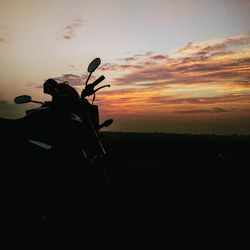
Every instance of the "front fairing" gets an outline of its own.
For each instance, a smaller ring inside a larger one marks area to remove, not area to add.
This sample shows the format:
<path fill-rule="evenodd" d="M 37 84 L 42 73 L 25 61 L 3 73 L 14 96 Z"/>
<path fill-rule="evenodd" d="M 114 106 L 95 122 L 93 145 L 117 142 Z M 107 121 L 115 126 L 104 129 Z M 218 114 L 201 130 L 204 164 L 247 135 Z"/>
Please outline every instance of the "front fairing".
<path fill-rule="evenodd" d="M 105 150 L 99 137 L 99 133 L 96 130 L 93 123 L 92 122 L 91 118 L 87 116 L 81 117 L 81 118 L 85 127 L 85 133 L 82 134 L 83 150 L 83 152 L 86 158 L 89 162 L 91 162 L 102 157 L 106 154 Z"/>
<path fill-rule="evenodd" d="M 79 152 L 80 150 L 88 161 L 92 161 L 101 157 L 105 154 L 105 150 L 99 138 L 99 135 L 91 118 L 88 114 L 82 114 L 81 118 L 78 114 L 55 109 L 50 107 L 41 107 L 27 114 L 25 118 L 25 125 L 27 133 L 28 141 L 37 141 L 46 145 L 48 145 L 53 149 L 59 150 L 63 148 L 63 151 L 68 148 L 68 152 Z"/>

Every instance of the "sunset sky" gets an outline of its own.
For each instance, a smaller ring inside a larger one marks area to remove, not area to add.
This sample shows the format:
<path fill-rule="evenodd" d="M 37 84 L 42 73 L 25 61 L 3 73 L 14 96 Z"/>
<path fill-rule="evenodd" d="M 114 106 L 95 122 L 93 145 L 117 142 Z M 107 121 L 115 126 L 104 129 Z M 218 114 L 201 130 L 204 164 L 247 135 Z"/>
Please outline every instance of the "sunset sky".
<path fill-rule="evenodd" d="M 97 56 L 103 61 L 91 80 L 103 74 L 106 78 L 104 84 L 111 84 L 111 88 L 98 92 L 95 103 L 99 105 L 101 120 L 113 118 L 115 123 L 109 129 L 114 131 L 225 134 L 250 134 L 250 0 L 104 0 L 0 0 L 0 117 L 12 118 L 23 117 L 25 110 L 38 104 L 17 105 L 12 102 L 15 96 L 23 94 L 31 95 L 35 101 L 49 100 L 50 96 L 44 95 L 41 86 L 46 79 L 53 78 L 62 81 L 66 80 L 80 91 L 86 80 L 88 64 Z"/>

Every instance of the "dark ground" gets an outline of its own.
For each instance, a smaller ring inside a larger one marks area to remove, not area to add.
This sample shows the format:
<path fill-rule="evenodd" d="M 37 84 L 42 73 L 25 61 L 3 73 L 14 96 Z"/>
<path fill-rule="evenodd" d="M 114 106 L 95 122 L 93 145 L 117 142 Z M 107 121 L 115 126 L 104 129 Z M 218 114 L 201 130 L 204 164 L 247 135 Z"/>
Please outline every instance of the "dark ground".
<path fill-rule="evenodd" d="M 116 197 L 119 202 L 112 215 L 116 216 L 112 241 L 113 249 L 221 249 L 229 247 L 241 248 L 244 238 L 245 213 L 248 196 L 240 175 L 250 166 L 250 137 L 238 136 L 194 135 L 156 134 L 112 133 L 106 133 L 104 138 L 108 153 L 107 162 L 109 162 L 108 172 L 112 181 L 112 186 Z"/>
<path fill-rule="evenodd" d="M 78 185 L 82 173 L 70 171 L 68 167 L 77 165 L 71 162 L 63 162 L 66 167 L 63 171 L 57 161 L 49 165 L 57 168 L 52 172 L 50 168 L 45 171 L 46 162 L 41 155 L 37 157 L 32 152 L 26 153 L 19 147 L 19 154 L 13 154 L 8 155 L 2 152 L 2 158 L 9 162 L 9 167 L 6 171 L 1 168 L 2 186 L 1 199 L 3 208 L 1 224 L 2 238 L 2 244 L 12 246 L 16 244 L 21 247 L 31 245 L 31 249 L 44 248 L 55 248 L 78 249 L 75 245 L 79 245 L 79 249 L 204 249 L 242 249 L 244 240 L 247 239 L 247 229 L 246 217 L 248 209 L 248 200 L 249 196 L 246 188 L 248 181 L 247 169 L 250 165 L 250 137 L 239 136 L 157 134 L 123 133 L 104 132 L 103 140 L 107 153 L 106 158 L 100 162 L 101 166 L 105 166 L 109 177 L 110 185 L 103 185 L 103 180 L 95 177 L 89 179 L 91 185 L 83 200 L 80 192 L 74 192 L 80 189 Z M 64 153 L 60 152 L 59 156 L 67 158 L 67 147 Z M 39 188 L 39 192 L 34 188 L 42 186 L 47 189 L 45 195 L 43 188 Z M 28 168 L 24 164 L 28 159 L 31 163 Z M 54 180 L 61 180 L 54 186 Z M 14 149 L 12 143 L 9 148 Z M 95 170 L 91 175 L 95 176 Z M 243 182 L 242 176 L 246 177 Z"/>

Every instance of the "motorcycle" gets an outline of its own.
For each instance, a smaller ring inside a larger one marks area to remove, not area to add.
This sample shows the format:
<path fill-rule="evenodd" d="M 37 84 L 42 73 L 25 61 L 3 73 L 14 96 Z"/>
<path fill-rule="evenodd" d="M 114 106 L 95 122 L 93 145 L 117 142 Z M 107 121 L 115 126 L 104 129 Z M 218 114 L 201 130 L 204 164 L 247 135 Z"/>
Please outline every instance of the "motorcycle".
<path fill-rule="evenodd" d="M 33 100 L 31 96 L 25 95 L 18 96 L 13 100 L 18 105 L 26 103 L 38 103 L 40 107 L 27 110 L 24 117 L 14 120 L 0 118 L 0 128 L 6 135 L 2 143 L 2 158 L 6 163 L 2 170 L 2 191 L 6 206 L 7 222 L 11 225 L 10 221 L 17 225 L 16 221 L 22 220 L 24 222 L 38 220 L 40 224 L 53 223 L 57 224 L 61 221 L 74 220 L 83 214 L 86 207 L 93 212 L 104 199 L 102 194 L 98 196 L 102 201 L 96 202 L 97 198 L 95 190 L 104 188 L 100 185 L 101 180 L 104 185 L 108 185 L 109 181 L 106 169 L 102 164 L 105 159 L 106 152 L 100 130 L 112 124 L 113 119 L 109 119 L 100 124 L 98 106 L 94 104 L 96 92 L 111 85 L 106 85 L 96 88 L 105 78 L 103 75 L 91 83 L 89 81 L 92 74 L 98 67 L 101 62 L 100 58 L 95 58 L 89 65 L 87 70 L 89 74 L 84 87 L 80 95 L 68 82 L 59 83 L 52 79 L 48 79 L 43 86 L 44 93 L 52 96 L 52 100 L 43 102 Z M 87 99 L 92 96 L 92 103 Z"/>
<path fill-rule="evenodd" d="M 77 92 L 68 82 L 58 83 L 54 79 L 49 79 L 43 84 L 44 92 L 52 96 L 52 101 L 42 102 L 32 100 L 31 96 L 22 95 L 15 98 L 14 101 L 17 104 L 29 103 L 30 102 L 42 104 L 41 107 L 29 110 L 26 110 L 26 116 L 22 119 L 23 123 L 23 127 L 26 126 L 29 128 L 29 132 L 27 136 L 28 141 L 44 149 L 49 150 L 52 148 L 60 147 L 64 144 L 63 141 L 70 141 L 73 134 L 64 132 L 62 138 L 60 128 L 55 129 L 65 122 L 63 126 L 67 129 L 74 128 L 82 130 L 82 138 L 78 138 L 78 147 L 80 147 L 84 156 L 89 163 L 104 156 L 106 153 L 101 141 L 99 132 L 101 128 L 106 127 L 112 124 L 113 120 L 110 119 L 99 125 L 99 115 L 98 106 L 93 104 L 95 97 L 97 91 L 105 87 L 110 87 L 110 85 L 105 85 L 98 88 L 94 89 L 97 85 L 105 79 L 103 75 L 92 83 L 88 84 L 91 75 L 101 63 L 101 59 L 97 58 L 90 63 L 88 69 L 89 75 L 80 97 Z M 93 95 L 92 105 L 86 98 L 86 97 L 90 96 Z M 73 138 L 72 144 L 76 144 L 76 138 Z M 55 84 L 50 84 L 52 82 Z"/>

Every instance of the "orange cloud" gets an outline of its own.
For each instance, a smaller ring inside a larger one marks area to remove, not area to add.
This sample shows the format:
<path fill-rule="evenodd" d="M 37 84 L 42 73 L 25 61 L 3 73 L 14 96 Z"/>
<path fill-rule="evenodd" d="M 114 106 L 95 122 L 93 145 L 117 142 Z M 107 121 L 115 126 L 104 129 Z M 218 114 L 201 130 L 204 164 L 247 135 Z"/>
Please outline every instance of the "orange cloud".
<path fill-rule="evenodd" d="M 129 115 L 139 116 L 144 115 L 159 115 L 163 116 L 167 114 L 185 115 L 194 114 L 218 114 L 222 115 L 237 114 L 241 111 L 245 113 L 250 109 L 250 38 L 249 34 L 246 34 L 226 39 L 219 39 L 211 41 L 206 41 L 198 43 L 191 42 L 170 55 L 147 52 L 130 56 L 123 59 L 121 58 L 116 62 L 107 63 L 101 66 L 99 70 L 104 71 L 115 72 L 117 76 L 110 80 L 114 90 L 107 89 L 97 93 L 96 101 L 99 103 L 103 113 L 116 116 Z M 66 74 L 55 79 L 60 80 L 65 80 L 76 86 L 83 81 L 87 77 L 71 74 Z"/>
<path fill-rule="evenodd" d="M 105 64 L 103 64 L 99 69 L 103 71 L 107 71 L 122 70 L 131 70 L 136 69 L 136 70 L 144 68 L 143 67 L 142 65 L 138 65 L 124 64 L 107 63 Z"/>
<path fill-rule="evenodd" d="M 101 94 L 100 102 L 105 102 L 106 109 L 115 114 L 141 114 L 140 112 L 149 114 L 156 113 L 161 114 L 174 113 L 178 114 L 207 113 L 235 113 L 241 110 L 249 110 L 250 106 L 250 34 L 246 34 L 226 39 L 221 39 L 199 43 L 195 43 L 191 42 L 171 55 L 155 55 L 151 52 L 132 56 L 124 59 L 124 61 L 129 62 L 131 67 L 125 72 L 122 70 L 120 76 L 113 79 L 113 85 L 124 90 L 107 91 Z M 118 74 L 122 68 L 120 64 L 109 64 L 110 67 L 105 70 L 116 70 Z"/>
<path fill-rule="evenodd" d="M 197 43 L 193 43 L 191 42 L 187 45 L 181 48 L 180 48 L 174 52 L 175 55 L 180 57 L 184 57 L 193 56 L 191 57 L 200 56 L 206 56 L 213 55 L 213 53 L 224 52 L 228 52 L 231 48 L 236 47 L 240 47 L 249 45 L 250 41 L 250 33 L 246 34 L 244 34 L 226 39 L 219 39 Z"/>

